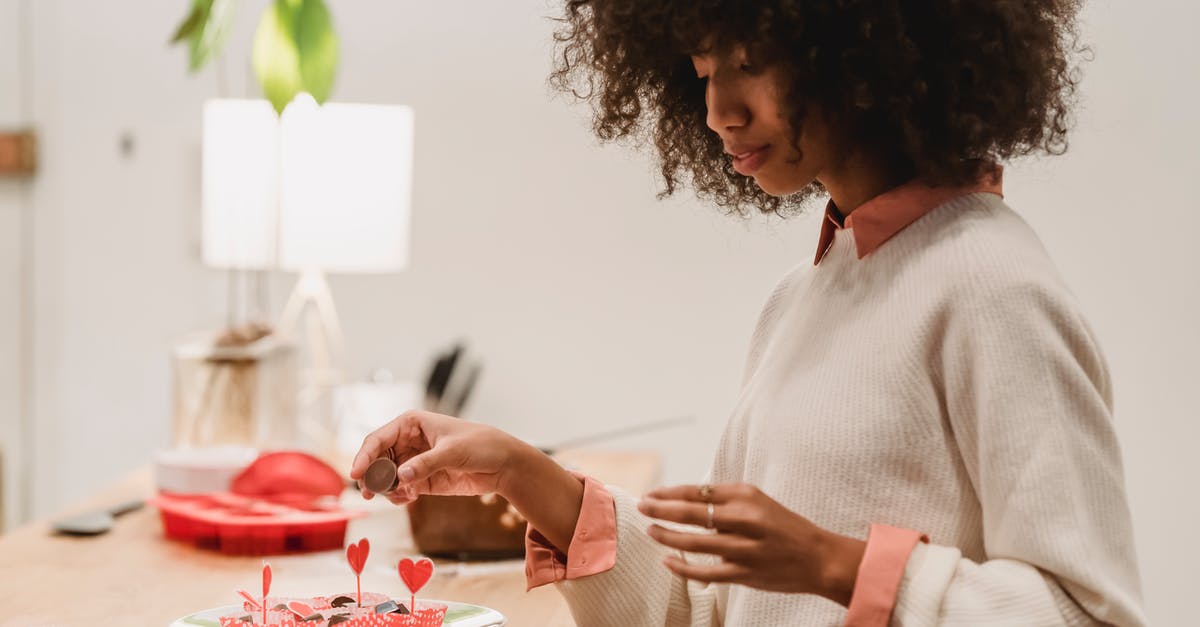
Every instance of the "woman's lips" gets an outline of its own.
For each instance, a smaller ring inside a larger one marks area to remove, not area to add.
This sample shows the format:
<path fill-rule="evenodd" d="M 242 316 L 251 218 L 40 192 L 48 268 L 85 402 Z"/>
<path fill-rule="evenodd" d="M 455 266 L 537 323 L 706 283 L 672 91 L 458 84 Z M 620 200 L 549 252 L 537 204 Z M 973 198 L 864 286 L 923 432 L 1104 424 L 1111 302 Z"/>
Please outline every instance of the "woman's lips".
<path fill-rule="evenodd" d="M 733 164 L 733 168 L 739 173 L 743 175 L 750 175 L 761 167 L 765 162 L 771 145 L 764 145 L 764 146 L 748 151 L 732 154 Z"/>

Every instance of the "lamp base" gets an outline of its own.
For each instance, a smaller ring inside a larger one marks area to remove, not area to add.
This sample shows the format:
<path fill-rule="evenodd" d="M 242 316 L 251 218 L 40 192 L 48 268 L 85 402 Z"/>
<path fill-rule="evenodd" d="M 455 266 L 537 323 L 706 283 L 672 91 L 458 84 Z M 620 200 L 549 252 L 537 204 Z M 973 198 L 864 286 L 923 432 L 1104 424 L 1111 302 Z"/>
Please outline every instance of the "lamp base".
<path fill-rule="evenodd" d="M 345 380 L 344 367 L 344 341 L 329 285 L 323 272 L 313 270 L 302 273 L 284 308 L 277 331 L 284 337 L 294 338 L 301 350 L 297 412 L 297 425 L 302 442 L 321 455 L 333 455 L 336 451 L 337 420 L 334 410 L 334 390 Z"/>

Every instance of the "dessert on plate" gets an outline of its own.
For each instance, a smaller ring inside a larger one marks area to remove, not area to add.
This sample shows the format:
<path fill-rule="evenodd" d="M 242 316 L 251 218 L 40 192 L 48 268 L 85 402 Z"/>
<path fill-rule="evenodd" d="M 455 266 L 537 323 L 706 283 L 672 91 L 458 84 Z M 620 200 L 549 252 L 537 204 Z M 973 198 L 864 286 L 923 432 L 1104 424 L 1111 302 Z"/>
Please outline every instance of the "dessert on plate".
<path fill-rule="evenodd" d="M 347 561 L 356 578 L 356 592 L 350 593 L 299 598 L 270 596 L 272 573 L 270 564 L 264 564 L 262 575 L 262 596 L 256 597 L 244 590 L 236 591 L 242 598 L 242 608 L 222 613 L 218 619 L 221 627 L 431 627 L 443 626 L 449 606 L 445 603 L 418 601 L 415 594 L 432 578 L 433 564 L 429 559 L 414 560 L 407 558 L 400 560 L 397 569 L 401 579 L 411 594 L 406 603 L 378 593 L 361 592 L 361 574 L 370 550 L 369 542 L 364 538 L 347 546 Z"/>

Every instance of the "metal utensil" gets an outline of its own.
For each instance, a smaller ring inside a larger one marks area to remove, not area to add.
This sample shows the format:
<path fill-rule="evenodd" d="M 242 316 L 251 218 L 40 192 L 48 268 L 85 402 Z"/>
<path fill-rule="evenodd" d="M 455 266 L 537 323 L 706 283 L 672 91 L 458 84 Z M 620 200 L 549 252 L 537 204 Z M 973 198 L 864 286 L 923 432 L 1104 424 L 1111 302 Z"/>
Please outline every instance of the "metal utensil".
<path fill-rule="evenodd" d="M 81 514 L 58 520 L 51 523 L 52 528 L 57 534 L 76 536 L 96 536 L 107 532 L 112 528 L 116 517 L 140 509 L 144 504 L 143 500 L 139 499 L 119 504 L 114 507 L 86 512 Z"/>

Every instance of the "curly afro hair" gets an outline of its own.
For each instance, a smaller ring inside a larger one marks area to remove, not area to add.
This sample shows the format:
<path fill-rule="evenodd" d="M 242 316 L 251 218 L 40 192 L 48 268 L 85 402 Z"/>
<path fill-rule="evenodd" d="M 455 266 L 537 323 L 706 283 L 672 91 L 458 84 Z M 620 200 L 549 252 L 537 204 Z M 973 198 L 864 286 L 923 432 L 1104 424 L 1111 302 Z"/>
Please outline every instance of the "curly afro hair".
<path fill-rule="evenodd" d="M 979 178 L 1010 158 L 1043 151 L 1054 155 L 1063 153 L 1080 74 L 1070 59 L 1078 51 L 1075 20 L 1080 0 L 568 0 L 555 37 L 557 48 L 551 84 L 593 104 L 593 131 L 604 141 L 627 139 L 656 146 L 665 186 L 659 197 L 671 195 L 687 179 L 698 194 L 733 213 L 749 215 L 748 208 L 781 215 L 801 212 L 806 200 L 823 191 L 817 182 L 784 199 L 770 196 L 732 169 L 719 137 L 705 126 L 705 83 L 696 78 L 690 54 L 745 46 L 755 65 L 768 64 L 779 71 L 783 107 L 797 146 L 805 113 L 816 105 L 847 145 L 886 152 L 910 172 L 936 185 L 962 184 Z"/>

